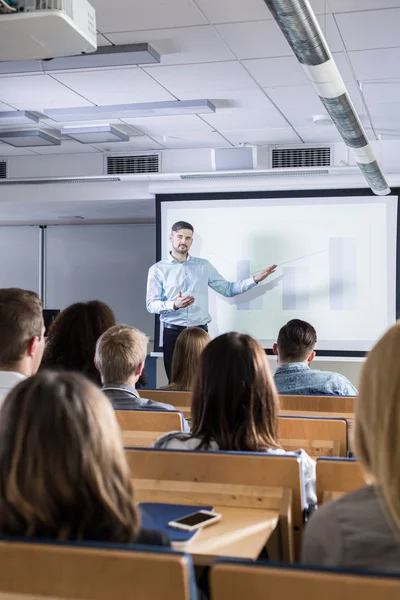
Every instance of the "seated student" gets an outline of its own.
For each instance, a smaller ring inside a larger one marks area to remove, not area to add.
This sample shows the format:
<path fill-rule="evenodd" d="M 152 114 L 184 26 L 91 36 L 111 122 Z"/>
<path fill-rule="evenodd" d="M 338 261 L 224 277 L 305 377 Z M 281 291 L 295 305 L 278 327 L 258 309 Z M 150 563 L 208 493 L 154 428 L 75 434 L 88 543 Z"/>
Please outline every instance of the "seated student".
<path fill-rule="evenodd" d="M 143 409 L 166 410 L 176 410 L 172 405 L 141 398 L 136 388 L 137 383 L 143 371 L 147 353 L 148 339 L 146 335 L 134 328 L 124 325 L 116 325 L 107 330 L 99 339 L 96 345 L 95 362 L 100 374 L 103 385 L 102 390 L 111 401 L 114 409 Z M 184 431 L 191 431 L 188 422 L 184 420 Z"/>
<path fill-rule="evenodd" d="M 43 369 L 60 369 L 82 373 L 97 385 L 101 385 L 100 376 L 94 364 L 94 356 L 96 343 L 101 334 L 117 323 L 114 314 L 108 305 L 98 300 L 92 301 L 74 303 L 63 310 L 56 318 L 49 329 L 47 335 L 47 340 L 41 367 Z"/>
<path fill-rule="evenodd" d="M 399 366 L 400 344 L 400 323 L 389 330 L 370 352 L 362 370 L 359 394 L 356 405 L 354 428 L 354 440 L 355 452 L 369 485 L 322 506 L 311 518 L 305 530 L 302 562 L 316 565 L 345 567 L 377 571 L 400 572 L 400 371 Z"/>
<path fill-rule="evenodd" d="M 172 373 L 171 383 L 167 386 L 159 389 L 181 391 L 187 391 L 192 390 L 193 378 L 202 352 L 207 345 L 211 340 L 209 334 L 204 330 L 197 327 L 192 327 L 183 330 L 179 335 L 177 339 L 173 354 L 171 374 Z"/>
<path fill-rule="evenodd" d="M 38 370 L 44 349 L 44 335 L 45 331 L 43 317 L 42 306 L 39 298 L 36 293 L 17 288 L 0 289 L 0 407 L 8 392 L 20 381 L 34 374 Z"/>
<path fill-rule="evenodd" d="M 280 329 L 277 342 L 273 346 L 273 351 L 277 358 L 279 365 L 274 374 L 275 385 L 279 394 L 298 395 L 326 395 L 357 396 L 357 390 L 343 375 L 333 372 L 326 372 L 312 369 L 308 366 L 316 356 L 315 347 L 317 340 L 316 332 L 313 326 L 306 322 L 298 319 L 293 319 Z"/>
<path fill-rule="evenodd" d="M 202 353 L 194 380 L 192 404 L 192 433 L 171 432 L 160 437 L 152 446 L 159 449 L 244 451 L 285 454 L 285 450 L 280 447 L 277 437 L 278 413 L 278 399 L 265 352 L 256 340 L 247 335 L 233 332 L 218 337 L 209 343 Z M 315 483 L 315 462 L 302 450 L 296 452 L 301 455 L 308 502 L 310 504 L 316 504 Z"/>
<path fill-rule="evenodd" d="M 8 395 L 0 412 L 0 535 L 51 539 L 170 545 L 167 537 L 158 531 L 140 530 L 140 521 L 134 501 L 131 474 L 125 458 L 119 427 L 110 403 L 103 393 L 82 375 L 72 373 L 43 371 L 17 385 Z"/>

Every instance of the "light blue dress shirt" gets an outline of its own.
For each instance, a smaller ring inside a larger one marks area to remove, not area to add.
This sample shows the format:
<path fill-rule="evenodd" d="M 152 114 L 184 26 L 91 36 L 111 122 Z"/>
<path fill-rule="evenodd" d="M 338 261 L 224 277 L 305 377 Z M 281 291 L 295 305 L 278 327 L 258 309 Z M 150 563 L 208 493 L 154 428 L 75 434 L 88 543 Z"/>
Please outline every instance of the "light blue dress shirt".
<path fill-rule="evenodd" d="M 148 312 L 160 315 L 161 321 L 172 325 L 187 326 L 195 326 L 204 325 L 211 321 L 208 306 L 208 286 L 224 296 L 231 297 L 241 294 L 257 285 L 253 277 L 233 283 L 224 279 L 212 265 L 209 261 L 188 255 L 187 260 L 183 262 L 177 262 L 169 253 L 169 258 L 158 262 L 151 267 L 148 274 L 146 304 Z M 186 308 L 175 310 L 173 305 L 180 291 L 183 296 L 193 296 L 195 300 L 193 304 Z"/>

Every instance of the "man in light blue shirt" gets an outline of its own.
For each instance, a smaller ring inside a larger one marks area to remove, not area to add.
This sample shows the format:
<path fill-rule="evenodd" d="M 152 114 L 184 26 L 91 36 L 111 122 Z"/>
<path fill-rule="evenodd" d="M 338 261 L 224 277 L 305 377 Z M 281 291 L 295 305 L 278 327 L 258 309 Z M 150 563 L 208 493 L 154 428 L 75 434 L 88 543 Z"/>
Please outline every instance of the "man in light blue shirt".
<path fill-rule="evenodd" d="M 316 353 L 314 349 L 317 339 L 316 331 L 313 326 L 306 322 L 298 319 L 293 319 L 280 329 L 277 342 L 273 347 L 273 352 L 278 358 L 279 365 L 274 375 L 275 383 L 279 394 L 298 395 L 327 395 L 356 396 L 359 392 L 343 375 L 333 372 L 326 372 L 310 369 L 309 365 L 315 357 Z"/>
<path fill-rule="evenodd" d="M 149 269 L 147 286 L 146 307 L 150 313 L 159 314 L 164 327 L 163 338 L 164 363 L 169 382 L 171 378 L 172 357 L 177 337 L 186 327 L 199 327 L 208 330 L 207 324 L 212 320 L 208 308 L 208 285 L 217 292 L 227 297 L 231 297 L 241 294 L 250 289 L 265 279 L 274 272 L 277 265 L 273 265 L 253 277 L 233 283 L 224 279 L 212 265 L 209 261 L 189 255 L 189 250 L 192 244 L 194 230 L 192 225 L 183 221 L 179 221 L 172 226 L 170 237 L 172 249 L 169 255 L 168 259 L 159 261 Z"/>

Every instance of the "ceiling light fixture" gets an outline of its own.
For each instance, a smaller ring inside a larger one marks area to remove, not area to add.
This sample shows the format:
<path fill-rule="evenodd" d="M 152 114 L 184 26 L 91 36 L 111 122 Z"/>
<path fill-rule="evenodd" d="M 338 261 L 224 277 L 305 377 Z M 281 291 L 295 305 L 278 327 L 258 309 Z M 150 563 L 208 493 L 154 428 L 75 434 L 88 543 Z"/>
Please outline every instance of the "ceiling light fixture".
<path fill-rule="evenodd" d="M 130 141 L 130 136 L 112 125 L 96 125 L 94 126 L 88 126 L 82 127 L 68 126 L 61 128 L 61 133 L 64 135 L 74 139 L 79 142 L 85 144 Z"/>
<path fill-rule="evenodd" d="M 0 141 L 15 147 L 25 147 L 48 146 L 54 146 L 61 145 L 61 140 L 48 132 L 40 129 L 31 129 L 29 130 L 24 130 L 4 131 L 0 132 Z"/>
<path fill-rule="evenodd" d="M 39 118 L 31 112 L 25 111 L 13 110 L 15 111 L 4 111 L 0 112 L 0 127 L 11 125 L 21 125 L 37 123 L 39 122 Z"/>
<path fill-rule="evenodd" d="M 148 117 L 214 113 L 216 110 L 215 106 L 208 100 L 204 99 L 199 100 L 171 101 L 132 104 L 112 105 L 74 108 L 48 109 L 44 110 L 44 114 L 48 117 L 57 122 L 71 122 L 97 120 L 122 119 L 142 117 Z"/>

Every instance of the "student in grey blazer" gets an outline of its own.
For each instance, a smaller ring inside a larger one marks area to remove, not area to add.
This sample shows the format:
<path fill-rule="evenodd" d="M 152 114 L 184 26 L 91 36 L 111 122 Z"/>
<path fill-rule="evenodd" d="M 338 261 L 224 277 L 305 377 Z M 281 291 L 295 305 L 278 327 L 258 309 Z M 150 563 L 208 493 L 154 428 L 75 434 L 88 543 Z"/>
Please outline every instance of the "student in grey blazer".
<path fill-rule="evenodd" d="M 356 406 L 354 433 L 354 444 L 357 456 L 369 485 L 319 508 L 307 524 L 303 540 L 302 563 L 313 565 L 343 567 L 400 573 L 400 370 L 399 366 L 400 344 L 400 323 L 392 327 L 375 346 L 370 353 L 362 371 L 360 390 Z"/>

